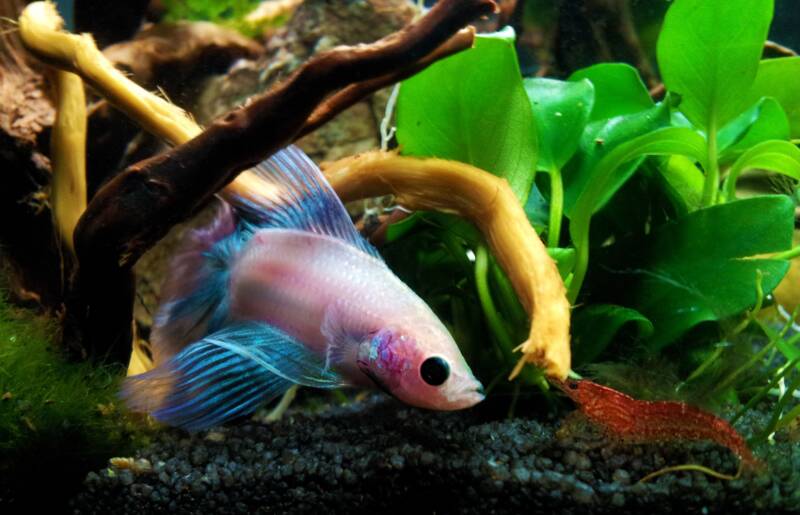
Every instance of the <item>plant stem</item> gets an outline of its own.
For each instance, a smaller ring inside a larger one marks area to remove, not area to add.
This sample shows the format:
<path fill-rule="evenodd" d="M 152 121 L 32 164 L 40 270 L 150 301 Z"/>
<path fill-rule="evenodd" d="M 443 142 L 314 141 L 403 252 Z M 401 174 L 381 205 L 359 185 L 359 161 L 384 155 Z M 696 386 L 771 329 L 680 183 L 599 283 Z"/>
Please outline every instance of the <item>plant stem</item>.
<path fill-rule="evenodd" d="M 749 369 L 765 356 L 770 350 L 776 346 L 779 341 L 783 339 L 783 338 L 791 327 L 791 321 L 784 326 L 785 327 L 760 350 L 755 354 L 745 363 L 722 380 L 718 384 L 713 391 L 715 393 L 724 391 L 727 388 L 731 386 L 739 375 Z M 792 318 L 793 320 L 796 315 L 796 311 Z"/>
<path fill-rule="evenodd" d="M 775 431 L 780 430 L 787 426 L 796 418 L 800 417 L 800 405 L 795 405 L 789 412 L 778 420 L 775 425 Z"/>
<path fill-rule="evenodd" d="M 516 408 L 518 402 L 520 391 L 522 385 L 522 381 L 517 381 L 513 389 L 512 397 L 507 416 L 510 419 L 514 417 Z"/>
<path fill-rule="evenodd" d="M 757 441 L 768 440 L 775 431 L 778 423 L 789 401 L 793 399 L 792 393 L 800 387 L 800 375 L 797 375 L 787 388 L 786 393 L 784 393 L 778 401 L 769 422 L 763 431 L 752 440 Z"/>
<path fill-rule="evenodd" d="M 514 330 L 520 329 L 524 332 L 528 317 L 524 309 L 520 303 L 510 281 L 496 262 L 492 261 L 490 267 L 491 274 L 499 293 L 503 310 L 511 320 L 513 325 Z"/>
<path fill-rule="evenodd" d="M 764 387 L 759 390 L 735 415 L 728 423 L 733 424 L 738 420 L 749 410 L 754 406 L 769 393 L 769 391 L 775 387 L 781 379 L 791 372 L 794 367 L 800 362 L 800 357 L 798 357 L 786 364 L 776 376 Z"/>
<path fill-rule="evenodd" d="M 485 245 L 481 244 L 476 248 L 475 271 L 475 281 L 481 306 L 491 331 L 505 352 L 511 352 L 515 345 L 504 323 L 497 311 L 489 289 L 488 278 L 488 264 L 489 262 L 488 251 Z"/>
<path fill-rule="evenodd" d="M 589 252 L 589 223 L 587 221 L 585 230 L 576 235 L 575 245 L 576 253 L 574 269 L 572 279 L 569 284 L 567 296 L 569 303 L 574 305 L 579 294 L 588 268 Z"/>
<path fill-rule="evenodd" d="M 712 354 L 707 357 L 675 390 L 680 390 L 687 384 L 699 377 L 715 362 L 719 359 L 723 352 L 725 347 L 719 344 L 718 345 Z"/>
<path fill-rule="evenodd" d="M 564 198 L 563 184 L 560 170 L 554 166 L 548 170 L 551 188 L 550 211 L 549 227 L 548 232 L 548 247 L 559 247 L 561 224 L 563 213 L 563 196 Z"/>
<path fill-rule="evenodd" d="M 764 296 L 763 285 L 763 274 L 761 270 L 757 268 L 756 275 L 756 293 L 757 295 L 756 302 L 753 308 L 747 312 L 745 320 L 744 320 L 732 331 L 731 336 L 734 336 L 742 332 L 753 320 L 762 309 Z"/>
<path fill-rule="evenodd" d="M 720 175 L 717 151 L 718 148 L 716 124 L 712 122 L 708 127 L 707 148 L 707 158 L 708 168 L 706 172 L 702 202 L 703 207 L 709 207 L 716 203 L 719 186 Z"/>
<path fill-rule="evenodd" d="M 785 260 L 789 260 L 794 259 L 800 257 L 800 245 L 797 246 L 782 253 L 779 253 L 772 256 L 772 259 Z"/>

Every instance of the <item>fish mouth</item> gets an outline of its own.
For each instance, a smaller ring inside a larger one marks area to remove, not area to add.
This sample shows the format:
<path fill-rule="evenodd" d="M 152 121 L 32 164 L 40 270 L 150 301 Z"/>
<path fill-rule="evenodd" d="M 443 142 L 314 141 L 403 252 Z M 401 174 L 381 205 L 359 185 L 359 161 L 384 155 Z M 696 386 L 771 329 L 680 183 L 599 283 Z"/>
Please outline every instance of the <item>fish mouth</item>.
<path fill-rule="evenodd" d="M 483 385 L 480 382 L 478 385 L 468 396 L 471 398 L 472 404 L 469 406 L 473 406 L 485 400 L 486 396 L 485 390 Z"/>
<path fill-rule="evenodd" d="M 484 386 L 479 381 L 475 380 L 470 386 L 461 390 L 453 399 L 449 409 L 454 410 L 466 409 L 474 406 L 483 401 L 486 397 Z"/>

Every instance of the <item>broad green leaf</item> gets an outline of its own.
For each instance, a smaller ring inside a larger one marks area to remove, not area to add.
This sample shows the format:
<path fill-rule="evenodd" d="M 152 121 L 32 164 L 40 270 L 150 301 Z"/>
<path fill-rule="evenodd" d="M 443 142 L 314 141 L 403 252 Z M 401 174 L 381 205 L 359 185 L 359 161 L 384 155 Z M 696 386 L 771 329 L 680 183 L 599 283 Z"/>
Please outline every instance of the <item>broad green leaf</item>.
<path fill-rule="evenodd" d="M 655 332 L 647 344 L 654 350 L 659 350 L 675 341 L 688 330 L 703 322 L 716 321 L 741 313 L 753 305 L 757 300 L 756 283 L 757 271 L 761 270 L 763 292 L 770 293 L 787 272 L 789 264 L 785 261 L 753 257 L 758 255 L 785 250 L 791 246 L 794 221 L 794 205 L 788 196 L 776 195 L 750 198 L 699 210 L 671 223 L 660 227 L 638 245 L 640 251 L 626 262 L 606 263 L 622 292 L 621 303 L 640 312 L 654 324 Z"/>
<path fill-rule="evenodd" d="M 636 113 L 590 123 L 586 128 L 581 138 L 579 151 L 563 172 L 564 188 L 564 210 L 566 215 L 571 218 L 575 203 L 587 185 L 595 181 L 595 169 L 599 161 L 618 146 L 632 139 L 670 124 L 670 111 L 668 102 L 663 102 L 644 111 Z M 635 170 L 639 163 L 629 163 L 628 176 Z"/>
<path fill-rule="evenodd" d="M 636 171 L 619 189 L 605 206 L 592 215 L 591 222 L 590 248 L 607 247 L 621 239 L 625 239 L 635 234 L 643 235 L 650 232 L 651 228 L 688 213 L 684 200 L 671 195 L 676 195 L 658 171 L 658 163 L 667 158 L 655 156 L 644 161 Z"/>
<path fill-rule="evenodd" d="M 612 342 L 614 338 L 625 326 L 632 325 L 639 338 L 649 338 L 653 333 L 653 325 L 645 316 L 633 309 L 607 304 L 593 304 L 576 310 L 571 322 L 572 338 L 573 366 L 577 366 L 595 361 Z"/>
<path fill-rule="evenodd" d="M 701 162 L 706 158 L 705 139 L 692 129 L 681 127 L 667 127 L 649 133 L 619 145 L 603 157 L 593 170 L 592 179 L 581 192 L 575 203 L 570 223 L 570 235 L 577 252 L 574 277 L 568 292 L 569 299 L 574 302 L 580 290 L 588 266 L 590 221 L 593 214 L 605 204 L 634 171 L 627 163 L 638 160 L 650 155 L 682 155 Z"/>
<path fill-rule="evenodd" d="M 790 135 L 789 121 L 780 104 L 774 98 L 762 98 L 752 107 L 737 117 L 720 130 L 718 134 L 718 148 L 721 153 L 720 162 L 729 162 L 756 144 L 769 140 L 788 140 Z"/>
<path fill-rule="evenodd" d="M 659 168 L 659 172 L 675 195 L 681 199 L 686 210 L 690 212 L 698 209 L 701 205 L 704 182 L 704 176 L 701 170 L 697 168 L 694 160 L 681 155 L 675 155 L 666 159 Z"/>
<path fill-rule="evenodd" d="M 587 123 L 594 103 L 594 89 L 591 82 L 584 80 L 577 82 L 567 82 L 542 78 L 524 79 L 524 87 L 532 106 L 539 142 L 539 158 L 537 166 L 539 170 L 560 170 L 576 151 L 580 138 Z"/>
<path fill-rule="evenodd" d="M 595 121 L 638 112 L 652 107 L 654 103 L 637 70 L 628 64 L 620 63 L 600 63 L 574 72 L 569 78 L 570 81 L 579 81 L 587 79 L 594 85 L 595 93 L 595 101 L 590 120 Z"/>
<path fill-rule="evenodd" d="M 784 175 L 796 180 L 800 180 L 800 149 L 788 141 L 773 140 L 763 142 L 754 146 L 742 154 L 730 168 L 724 187 L 726 200 L 731 200 L 735 199 L 735 191 L 736 181 L 743 172 L 752 169 L 759 169 L 771 171 Z"/>
<path fill-rule="evenodd" d="M 397 105 L 397 136 L 403 155 L 431 156 L 464 162 L 506 178 L 518 198 L 524 203 L 530 190 L 537 159 L 537 137 L 529 102 L 523 86 L 513 42 L 506 37 L 489 37 L 481 35 L 476 37 L 474 47 L 431 65 L 427 69 L 402 83 Z"/>
<path fill-rule="evenodd" d="M 666 127 L 643 135 L 619 145 L 601 159 L 593 169 L 591 179 L 575 201 L 573 213 L 573 226 L 577 224 L 575 220 L 590 216 L 603 206 L 628 178 L 633 171 L 624 164 L 649 155 L 679 155 L 688 156 L 696 162 L 702 162 L 705 157 L 705 139 L 693 130 L 679 127 Z"/>
<path fill-rule="evenodd" d="M 752 103 L 763 97 L 773 97 L 780 103 L 789 119 L 792 138 L 800 138 L 800 87 L 800 57 L 787 57 L 772 59 L 762 60 L 759 65 L 757 74 L 748 98 L 748 102 Z"/>
<path fill-rule="evenodd" d="M 748 104 L 748 95 L 756 74 L 773 13 L 773 0 L 675 0 L 666 15 L 657 46 L 658 63 L 667 90 L 683 97 L 679 108 L 695 126 L 705 130 L 716 130 L 743 111 Z"/>

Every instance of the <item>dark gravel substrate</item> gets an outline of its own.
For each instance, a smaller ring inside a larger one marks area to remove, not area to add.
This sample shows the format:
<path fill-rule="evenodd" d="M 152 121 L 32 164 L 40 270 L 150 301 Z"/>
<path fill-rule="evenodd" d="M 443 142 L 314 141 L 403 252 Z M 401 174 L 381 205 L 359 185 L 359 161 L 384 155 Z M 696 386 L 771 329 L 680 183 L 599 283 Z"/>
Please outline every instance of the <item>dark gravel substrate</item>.
<path fill-rule="evenodd" d="M 557 423 L 525 418 L 493 421 L 487 410 L 452 413 L 420 412 L 376 396 L 366 401 L 312 415 L 293 413 L 274 425 L 251 422 L 194 435 L 172 430 L 163 432 L 155 443 L 139 452 L 133 468 L 113 466 L 87 476 L 84 490 L 72 503 L 77 513 L 400 513 L 564 513 L 800 513 L 800 444 L 781 440 L 760 454 L 769 462 L 770 474 L 723 482 L 695 472 L 673 473 L 641 485 L 635 482 L 644 475 L 665 466 L 689 462 L 700 463 L 729 472 L 736 470 L 736 461 L 728 451 L 706 443 L 686 445 L 628 445 L 611 443 L 596 436 L 556 436 Z"/>

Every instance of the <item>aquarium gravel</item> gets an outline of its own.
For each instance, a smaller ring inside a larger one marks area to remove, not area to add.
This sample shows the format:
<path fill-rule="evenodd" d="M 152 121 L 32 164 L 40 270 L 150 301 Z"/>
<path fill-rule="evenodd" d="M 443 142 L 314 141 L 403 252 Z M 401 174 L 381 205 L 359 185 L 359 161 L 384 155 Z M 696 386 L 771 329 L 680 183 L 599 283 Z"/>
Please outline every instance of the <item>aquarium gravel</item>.
<path fill-rule="evenodd" d="M 362 401 L 312 414 L 292 412 L 275 424 L 251 422 L 194 434 L 169 429 L 133 458 L 88 475 L 82 493 L 72 502 L 76 513 L 447 513 L 628 513 L 767 513 L 800 511 L 800 446 L 782 437 L 761 455 L 768 463 L 771 473 L 724 482 L 694 471 L 668 474 L 647 483 L 637 483 L 640 478 L 664 466 L 697 462 L 730 473 L 736 470 L 735 458 L 726 450 L 709 444 L 628 445 L 610 442 L 589 430 L 565 431 L 558 419 L 499 418 L 487 408 L 451 413 L 433 413 L 407 408 L 377 395 Z"/>

